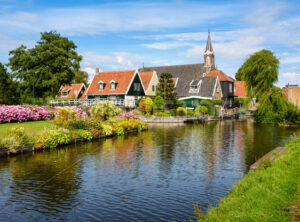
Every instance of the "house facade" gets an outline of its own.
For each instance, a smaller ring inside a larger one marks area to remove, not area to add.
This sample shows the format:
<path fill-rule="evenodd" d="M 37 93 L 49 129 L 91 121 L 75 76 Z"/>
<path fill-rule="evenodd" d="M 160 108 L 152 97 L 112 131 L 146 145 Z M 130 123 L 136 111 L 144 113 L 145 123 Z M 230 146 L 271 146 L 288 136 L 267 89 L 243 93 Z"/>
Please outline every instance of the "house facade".
<path fill-rule="evenodd" d="M 288 99 L 288 101 L 292 103 L 298 107 L 299 109 L 300 107 L 300 87 L 297 85 L 291 85 L 289 84 L 287 85 L 282 88 L 283 92 Z"/>
<path fill-rule="evenodd" d="M 243 98 L 247 97 L 247 93 L 246 82 L 244 81 L 235 81 L 234 84 L 234 97 Z"/>
<path fill-rule="evenodd" d="M 84 83 L 78 83 L 74 84 L 66 85 L 60 87 L 57 97 L 61 99 L 79 99 L 84 93 L 86 89 L 86 87 Z"/>
<path fill-rule="evenodd" d="M 86 99 L 91 99 L 108 100 L 112 101 L 116 104 L 127 106 L 134 106 L 139 98 L 145 95 L 145 91 L 139 72 L 136 70 L 127 70 L 123 71 L 101 72 L 96 72 L 90 85 L 86 91 L 85 95 Z"/>
<path fill-rule="evenodd" d="M 141 72 L 139 73 L 145 90 L 145 94 L 146 96 L 150 96 L 152 97 L 156 96 L 157 87 L 159 80 L 156 71 L 152 71 L 148 72 Z"/>

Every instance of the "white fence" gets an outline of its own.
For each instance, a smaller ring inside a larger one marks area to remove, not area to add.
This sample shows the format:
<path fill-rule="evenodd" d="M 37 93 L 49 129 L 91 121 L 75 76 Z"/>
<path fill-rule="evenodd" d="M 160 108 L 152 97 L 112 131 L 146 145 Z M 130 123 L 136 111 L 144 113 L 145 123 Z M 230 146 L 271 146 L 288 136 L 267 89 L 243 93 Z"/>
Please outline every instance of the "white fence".
<path fill-rule="evenodd" d="M 113 103 L 114 105 L 124 107 L 134 108 L 136 105 L 135 101 L 133 100 L 128 100 L 120 99 L 116 100 L 98 99 L 67 99 L 65 100 L 52 100 L 50 101 L 50 105 L 55 106 L 78 106 L 82 105 L 86 106 L 90 106 L 96 102 L 99 101 L 109 101 Z"/>

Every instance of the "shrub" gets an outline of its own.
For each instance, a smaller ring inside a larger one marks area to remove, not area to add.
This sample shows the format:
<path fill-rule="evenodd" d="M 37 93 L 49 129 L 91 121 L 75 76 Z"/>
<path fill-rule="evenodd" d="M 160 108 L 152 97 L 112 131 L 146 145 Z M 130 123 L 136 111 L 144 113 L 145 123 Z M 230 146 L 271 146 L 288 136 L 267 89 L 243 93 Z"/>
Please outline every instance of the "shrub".
<path fill-rule="evenodd" d="M 215 108 L 213 104 L 210 100 L 202 100 L 200 103 L 200 105 L 204 106 L 208 109 L 207 114 L 209 115 L 213 115 L 213 116 L 217 114 L 215 113 L 217 113 Z"/>
<path fill-rule="evenodd" d="M 151 98 L 149 97 L 147 97 L 145 101 L 145 108 L 146 114 L 149 114 L 147 115 L 151 114 L 153 107 L 153 102 Z"/>
<path fill-rule="evenodd" d="M 15 148 L 25 145 L 26 145 L 29 143 L 29 139 L 25 134 L 24 128 L 20 127 L 13 127 L 11 128 L 6 130 L 4 133 L 2 138 L 0 138 L 0 147 L 3 148 L 7 148 L 11 150 L 12 152 L 15 151 Z"/>
<path fill-rule="evenodd" d="M 190 109 L 187 110 L 187 115 L 190 116 L 194 116 L 194 111 Z"/>
<path fill-rule="evenodd" d="M 71 138 L 69 130 L 62 128 L 58 128 L 60 129 L 50 130 L 46 130 L 41 137 L 38 138 L 35 144 L 35 148 L 54 148 L 58 146 L 59 145 L 67 144 L 70 142 L 70 138 Z"/>
<path fill-rule="evenodd" d="M 81 129 L 80 129 L 76 131 L 76 135 L 79 137 L 84 138 L 86 140 L 92 140 L 93 136 L 91 132 L 87 130 Z"/>
<path fill-rule="evenodd" d="M 102 132 L 105 134 L 103 135 L 109 136 L 113 134 L 113 129 L 111 125 L 106 123 L 104 124 L 102 124 Z"/>
<path fill-rule="evenodd" d="M 208 100 L 210 101 L 215 105 L 223 105 L 224 104 L 224 100 L 212 99 L 213 100 Z"/>
<path fill-rule="evenodd" d="M 71 122 L 70 125 L 69 125 L 71 129 L 79 129 L 88 130 L 89 128 L 89 122 L 85 119 L 79 118 L 81 119 L 77 119 Z"/>
<path fill-rule="evenodd" d="M 186 109 L 182 107 L 178 107 L 176 110 L 176 114 L 179 116 L 183 116 L 187 115 L 187 110 Z"/>
<path fill-rule="evenodd" d="M 245 98 L 234 98 L 234 107 L 239 107 L 244 105 L 246 100 Z"/>
<path fill-rule="evenodd" d="M 170 115 L 172 114 L 165 112 L 158 112 L 154 113 L 155 116 L 164 117 L 172 116 Z"/>
<path fill-rule="evenodd" d="M 171 109 L 169 112 L 171 116 L 176 116 L 176 109 Z"/>
<path fill-rule="evenodd" d="M 153 110 L 156 111 L 163 111 L 164 109 L 164 99 L 160 96 L 156 96 L 153 101 L 154 102 L 153 106 Z"/>
<path fill-rule="evenodd" d="M 70 128 L 73 123 L 77 121 L 77 116 L 76 118 L 77 111 L 70 109 L 72 108 L 66 108 L 60 107 L 58 108 L 58 112 L 55 116 L 55 119 L 53 121 L 54 124 L 59 127 Z"/>
<path fill-rule="evenodd" d="M 144 98 L 143 97 L 139 103 L 139 108 L 142 113 L 145 113 L 146 112 L 145 107 L 145 100 L 147 99 Z"/>
<path fill-rule="evenodd" d="M 200 105 L 196 107 L 195 112 L 196 115 L 201 115 L 209 113 L 208 112 L 208 111 L 207 107 L 202 105 L 203 106 Z"/>
<path fill-rule="evenodd" d="M 181 100 L 177 100 L 176 103 L 176 107 L 181 107 L 185 108 L 186 107 L 186 103 L 185 102 Z"/>
<path fill-rule="evenodd" d="M 128 113 L 119 114 L 117 118 L 118 119 L 123 118 L 134 119 L 138 119 L 138 116 L 135 115 L 131 112 L 126 112 Z"/>
<path fill-rule="evenodd" d="M 101 118 L 104 120 L 105 120 L 111 117 L 114 117 L 121 113 L 122 110 L 114 105 L 112 102 L 108 101 L 100 101 L 96 103 L 91 107 L 90 113 L 91 112 L 91 117 Z"/>

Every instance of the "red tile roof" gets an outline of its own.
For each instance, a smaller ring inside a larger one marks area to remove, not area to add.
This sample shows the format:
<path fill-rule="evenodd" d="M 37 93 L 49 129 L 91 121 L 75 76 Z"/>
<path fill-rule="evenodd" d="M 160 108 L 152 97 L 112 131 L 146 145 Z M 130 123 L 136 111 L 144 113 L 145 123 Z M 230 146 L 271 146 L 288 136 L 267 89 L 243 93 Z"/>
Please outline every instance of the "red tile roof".
<path fill-rule="evenodd" d="M 144 84 L 144 89 L 147 90 L 148 90 L 148 88 L 154 74 L 154 72 L 152 71 L 150 72 L 140 72 L 140 76 L 143 84 Z"/>
<path fill-rule="evenodd" d="M 126 94 L 126 93 L 131 82 L 136 72 L 135 70 L 127 70 L 123 71 L 119 71 L 103 72 L 96 73 L 86 93 L 86 95 L 93 95 L 122 94 Z M 117 83 L 116 88 L 115 90 L 110 90 L 110 82 L 113 80 Z M 98 88 L 98 85 L 101 80 L 105 85 L 104 86 L 104 90 L 100 91 Z"/>
<path fill-rule="evenodd" d="M 74 84 L 61 86 L 59 93 L 59 97 L 62 98 L 77 98 L 79 94 L 82 87 L 85 87 L 83 83 L 78 83 Z M 62 96 L 62 92 L 67 92 L 65 91 L 69 91 L 68 96 Z"/>
<path fill-rule="evenodd" d="M 220 81 L 225 81 L 234 82 L 234 80 L 228 76 L 223 72 L 220 70 L 214 70 L 212 71 L 205 76 L 206 77 L 213 77 L 218 76 Z"/>
<path fill-rule="evenodd" d="M 244 81 L 235 81 L 234 84 L 235 89 L 234 92 L 234 96 L 239 97 L 246 97 L 247 93 L 246 82 Z"/>

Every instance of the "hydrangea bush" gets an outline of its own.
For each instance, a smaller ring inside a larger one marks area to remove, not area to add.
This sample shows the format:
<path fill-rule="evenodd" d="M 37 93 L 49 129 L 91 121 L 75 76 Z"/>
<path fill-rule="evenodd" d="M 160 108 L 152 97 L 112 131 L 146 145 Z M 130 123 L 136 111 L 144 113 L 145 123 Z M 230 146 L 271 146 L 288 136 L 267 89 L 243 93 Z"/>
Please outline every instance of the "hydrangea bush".
<path fill-rule="evenodd" d="M 118 115 L 117 118 L 118 119 L 122 118 L 135 119 L 139 119 L 138 116 L 135 115 L 131 112 L 126 112 L 128 113 L 123 113 Z"/>

